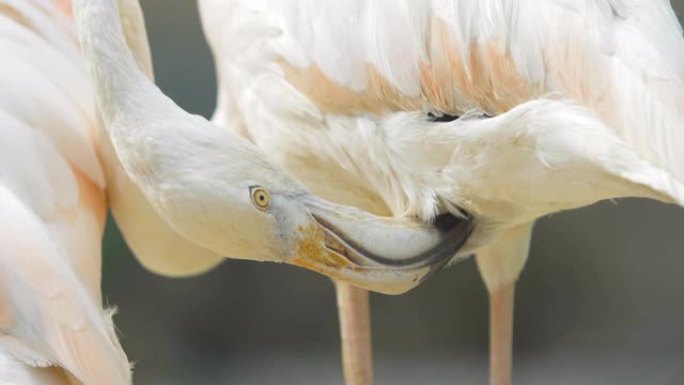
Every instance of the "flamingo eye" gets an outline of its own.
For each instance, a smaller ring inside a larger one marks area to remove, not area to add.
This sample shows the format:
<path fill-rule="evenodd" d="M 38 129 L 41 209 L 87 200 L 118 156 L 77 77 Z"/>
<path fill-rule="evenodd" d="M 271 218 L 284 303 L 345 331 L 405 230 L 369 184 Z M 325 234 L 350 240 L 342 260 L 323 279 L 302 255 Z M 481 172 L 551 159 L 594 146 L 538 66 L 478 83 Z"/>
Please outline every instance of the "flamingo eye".
<path fill-rule="evenodd" d="M 270 205 L 271 199 L 270 195 L 267 190 L 262 187 L 258 186 L 250 187 L 250 192 L 252 201 L 255 206 L 260 210 L 266 210 Z"/>

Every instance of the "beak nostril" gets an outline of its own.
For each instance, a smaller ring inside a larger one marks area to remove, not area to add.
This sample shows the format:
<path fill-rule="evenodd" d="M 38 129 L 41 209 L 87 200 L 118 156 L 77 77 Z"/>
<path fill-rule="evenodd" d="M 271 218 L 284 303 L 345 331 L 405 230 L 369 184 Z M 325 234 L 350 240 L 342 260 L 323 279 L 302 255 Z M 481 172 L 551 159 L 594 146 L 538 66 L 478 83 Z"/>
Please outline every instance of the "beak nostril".
<path fill-rule="evenodd" d="M 349 248 L 344 245 L 342 241 L 328 231 L 324 231 L 324 239 L 325 247 L 329 250 L 343 257 L 350 262 L 357 266 L 363 266 L 365 265 L 364 261 L 357 256 L 349 252 Z"/>
<path fill-rule="evenodd" d="M 345 247 L 337 240 L 333 237 L 331 237 L 326 231 L 325 238 L 325 246 L 330 250 L 337 253 L 346 258 L 350 258 Z"/>

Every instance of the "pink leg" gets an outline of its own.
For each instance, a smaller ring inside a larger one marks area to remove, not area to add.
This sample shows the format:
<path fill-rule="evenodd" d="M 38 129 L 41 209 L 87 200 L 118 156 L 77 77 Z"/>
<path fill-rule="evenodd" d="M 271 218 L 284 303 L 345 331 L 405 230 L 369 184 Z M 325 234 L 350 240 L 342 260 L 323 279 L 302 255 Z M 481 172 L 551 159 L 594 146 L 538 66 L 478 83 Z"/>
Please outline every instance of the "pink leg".
<path fill-rule="evenodd" d="M 515 283 L 527 258 L 532 228 L 533 223 L 527 223 L 501 232 L 498 236 L 477 252 L 477 260 L 478 266 L 489 293 L 490 307 L 490 385 L 511 385 L 512 377 L 513 316 Z"/>
<path fill-rule="evenodd" d="M 502 286 L 489 293 L 490 297 L 490 385 L 511 385 L 512 365 L 513 325 L 514 293 L 515 283 Z"/>
<path fill-rule="evenodd" d="M 343 282 L 335 282 L 336 287 L 340 326 L 344 376 L 346 385 L 373 385 L 373 366 L 372 359 L 369 300 L 369 292 Z"/>

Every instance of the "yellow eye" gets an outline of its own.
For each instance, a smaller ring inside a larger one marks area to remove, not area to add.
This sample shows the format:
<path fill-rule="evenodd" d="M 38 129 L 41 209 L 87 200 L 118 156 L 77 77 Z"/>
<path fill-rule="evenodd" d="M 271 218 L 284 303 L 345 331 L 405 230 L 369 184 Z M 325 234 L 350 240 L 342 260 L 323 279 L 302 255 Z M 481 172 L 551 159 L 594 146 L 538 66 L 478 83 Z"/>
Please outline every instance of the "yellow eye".
<path fill-rule="evenodd" d="M 251 188 L 251 198 L 256 207 L 261 210 L 265 210 L 269 207 L 271 199 L 268 191 L 261 187 L 257 186 Z"/>

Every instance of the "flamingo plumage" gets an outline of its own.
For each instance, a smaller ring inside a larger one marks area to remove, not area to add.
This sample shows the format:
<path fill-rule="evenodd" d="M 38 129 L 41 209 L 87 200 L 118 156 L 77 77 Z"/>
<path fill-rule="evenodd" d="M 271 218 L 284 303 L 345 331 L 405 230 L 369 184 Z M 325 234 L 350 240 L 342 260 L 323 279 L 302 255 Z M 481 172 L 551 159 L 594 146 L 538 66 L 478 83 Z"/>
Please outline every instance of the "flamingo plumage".
<path fill-rule="evenodd" d="M 130 384 L 130 366 L 114 332 L 109 311 L 103 309 L 100 288 L 101 251 L 100 244 L 106 212 L 105 177 L 96 149 L 98 121 L 88 82 L 68 14 L 57 11 L 56 3 L 45 1 L 3 1 L 0 5 L 0 49 L 7 53 L 1 62 L 0 123 L 0 289 L 0 384 Z"/>
<path fill-rule="evenodd" d="M 684 94 L 684 43 L 680 26 L 668 1 L 623 0 L 550 1 L 536 3 L 513 0 L 461 1 L 351 1 L 199 0 L 204 29 L 214 53 L 219 80 L 219 101 L 214 120 L 249 139 L 274 161 L 323 197 L 383 215 L 414 216 L 429 220 L 442 212 L 467 213 L 475 218 L 475 232 L 459 254 L 476 253 L 478 265 L 490 295 L 491 384 L 510 385 L 514 284 L 526 260 L 534 220 L 547 214 L 620 197 L 644 197 L 684 205 L 684 132 L 681 128 Z M 370 384 L 372 377 L 365 375 L 348 378 L 349 383 Z"/>

